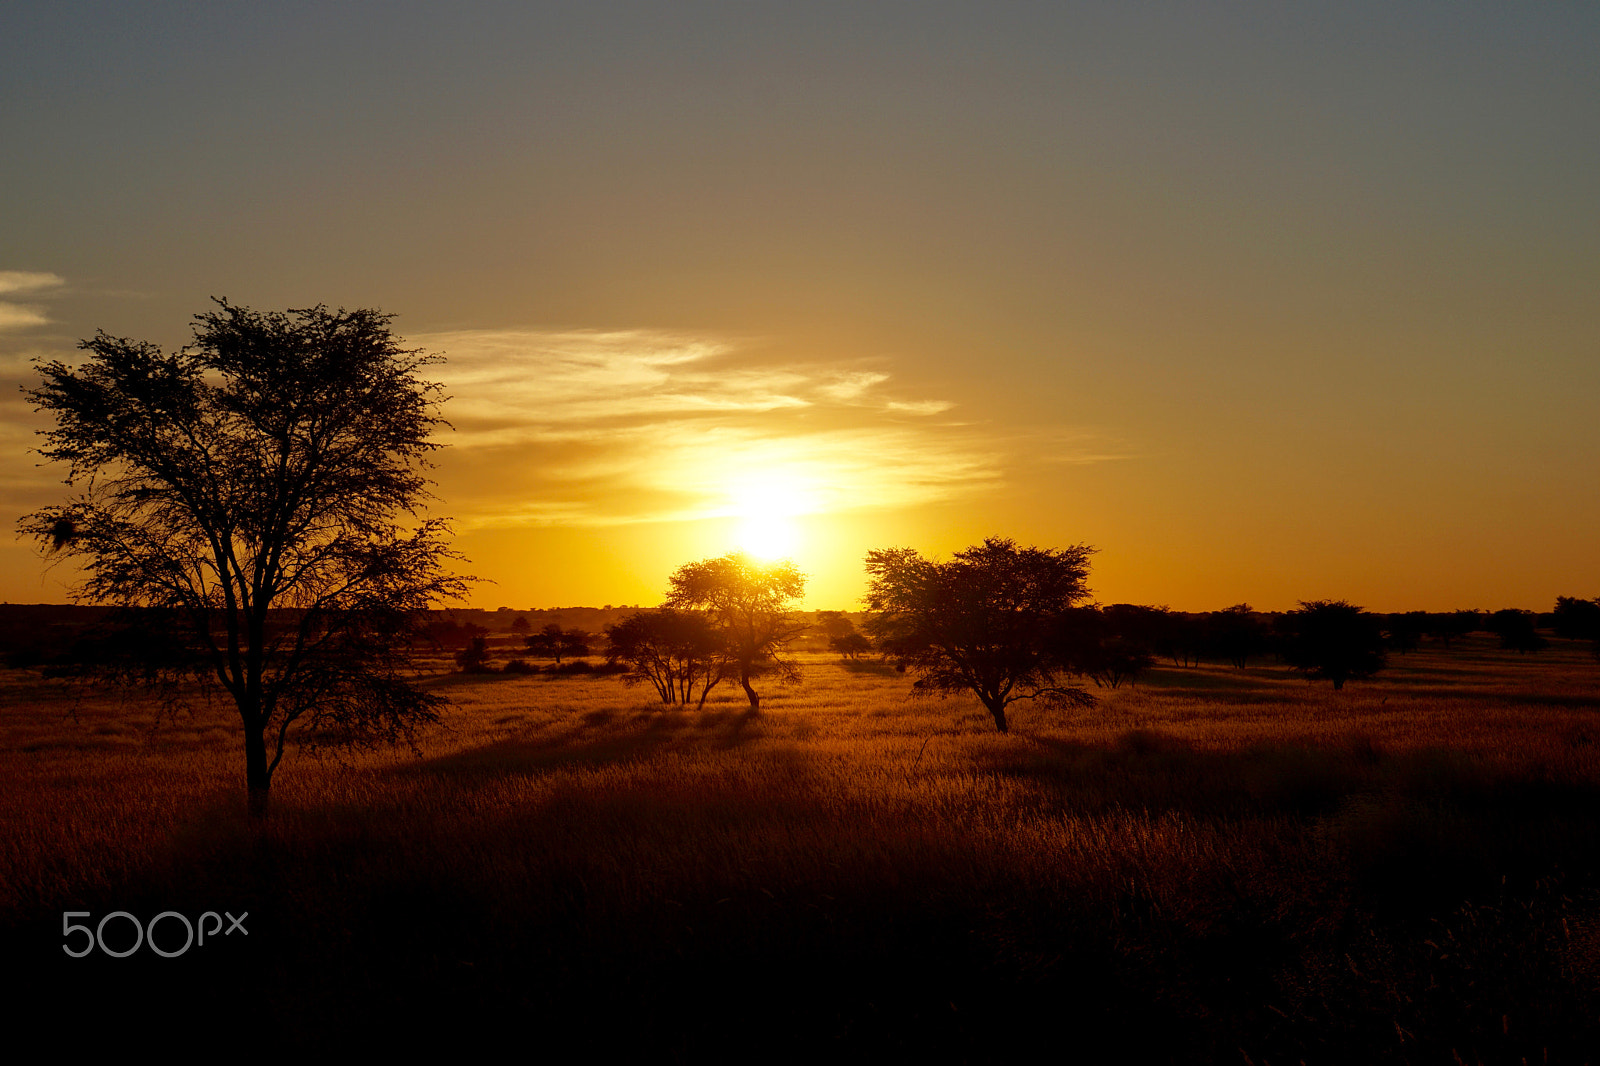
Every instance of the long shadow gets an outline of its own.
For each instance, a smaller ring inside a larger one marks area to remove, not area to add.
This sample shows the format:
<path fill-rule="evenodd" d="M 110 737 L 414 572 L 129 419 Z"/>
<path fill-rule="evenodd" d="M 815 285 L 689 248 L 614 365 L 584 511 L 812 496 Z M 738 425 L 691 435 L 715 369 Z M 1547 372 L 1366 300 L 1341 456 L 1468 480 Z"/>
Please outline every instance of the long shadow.
<path fill-rule="evenodd" d="M 1518 691 L 1486 691 L 1467 688 L 1428 688 L 1416 687 L 1397 692 L 1389 691 L 1384 696 L 1401 700 L 1394 706 L 1402 707 L 1414 700 L 1433 701 L 1437 700 L 1460 701 L 1485 705 L 1503 704 L 1508 705 L 1534 705 L 1600 712 L 1600 697 L 1554 693 Z M 1358 691 L 1353 684 L 1345 691 Z"/>
<path fill-rule="evenodd" d="M 536 738 L 513 738 L 391 768 L 388 773 L 404 776 L 520 774 L 576 766 L 591 767 L 636 760 L 667 749 L 706 746 L 721 750 L 733 749 L 762 735 L 762 717 L 745 709 L 693 711 L 666 709 L 628 713 L 597 711 L 582 715 L 570 729 Z"/>
<path fill-rule="evenodd" d="M 1300 680 L 1299 676 L 1286 671 L 1274 670 L 1268 673 L 1266 668 L 1252 667 L 1241 670 L 1233 669 L 1224 674 L 1192 668 L 1172 667 L 1155 667 L 1138 677 L 1138 687 L 1176 693 L 1248 690 L 1280 690 L 1286 682 Z"/>
<path fill-rule="evenodd" d="M 875 660 L 842 660 L 834 664 L 840 669 L 848 673 L 866 676 L 878 676 L 890 677 L 904 674 L 891 663 Z"/>
<path fill-rule="evenodd" d="M 1459 900 L 1464 890 L 1490 890 L 1507 875 L 1527 881 L 1560 872 L 1600 878 L 1600 785 L 1591 780 L 1560 779 L 1482 761 L 1467 753 L 1438 749 L 1385 752 L 1357 735 L 1340 745 L 1264 744 L 1238 751 L 1200 751 L 1181 738 L 1135 729 L 1108 746 L 1020 733 L 1028 745 L 989 750 L 980 760 L 992 773 L 1025 779 L 1067 815 L 1119 812 L 1183 815 L 1230 827 L 1289 819 L 1343 854 L 1363 894 L 1378 910 L 1405 910 L 1439 900 Z"/>

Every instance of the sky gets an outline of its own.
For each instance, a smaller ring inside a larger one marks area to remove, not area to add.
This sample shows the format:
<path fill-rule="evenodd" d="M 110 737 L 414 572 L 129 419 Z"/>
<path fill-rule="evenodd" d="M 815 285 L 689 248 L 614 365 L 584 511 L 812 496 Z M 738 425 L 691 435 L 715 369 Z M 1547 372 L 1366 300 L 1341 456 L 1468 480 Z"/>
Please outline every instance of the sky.
<path fill-rule="evenodd" d="M 903 546 L 941 557 L 995 534 L 1046 547 L 1092 544 L 1095 598 L 1203 610 L 1337 597 L 1377 610 L 1550 607 L 1557 595 L 1600 597 L 1600 8 L 1591 3 L 759 3 L 92 2 L 9 0 L 0 19 L 0 524 L 65 498 L 62 473 L 30 453 L 47 421 L 21 397 L 35 357 L 68 358 L 95 330 L 179 347 L 214 296 L 259 309 L 381 307 L 407 342 L 445 357 L 432 371 L 448 392 L 433 512 L 451 518 L 482 608 L 659 603 L 677 565 L 739 549 L 787 554 L 809 575 L 807 608 L 858 607 L 867 550 Z M 75 575 L 14 535 L 0 538 L 0 599 L 66 603 Z"/>

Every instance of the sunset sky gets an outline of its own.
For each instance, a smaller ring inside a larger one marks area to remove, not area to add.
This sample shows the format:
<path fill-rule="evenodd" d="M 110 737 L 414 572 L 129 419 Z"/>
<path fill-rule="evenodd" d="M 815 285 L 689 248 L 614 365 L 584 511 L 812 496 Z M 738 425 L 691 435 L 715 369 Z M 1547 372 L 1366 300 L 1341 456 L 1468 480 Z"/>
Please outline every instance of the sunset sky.
<path fill-rule="evenodd" d="M 1343 598 L 1378 610 L 1529 607 L 1600 590 L 1600 5 L 1443 3 L 137 3 L 8 0 L 0 15 L 0 521 L 64 499 L 61 475 L 28 452 L 44 422 L 18 394 L 33 356 L 66 357 L 94 330 L 179 346 L 213 295 L 262 310 L 322 304 L 390 310 L 408 343 L 442 354 L 450 444 L 436 468 L 437 513 L 452 517 L 483 608 L 658 603 L 675 566 L 743 546 L 787 553 L 811 576 L 806 607 L 855 608 L 867 550 L 901 545 L 943 555 L 995 533 L 1042 546 L 1095 545 L 1091 586 L 1099 601 L 1283 610 L 1306 598 Z M 72 576 L 10 533 L 0 539 L 0 599 L 65 603 Z"/>

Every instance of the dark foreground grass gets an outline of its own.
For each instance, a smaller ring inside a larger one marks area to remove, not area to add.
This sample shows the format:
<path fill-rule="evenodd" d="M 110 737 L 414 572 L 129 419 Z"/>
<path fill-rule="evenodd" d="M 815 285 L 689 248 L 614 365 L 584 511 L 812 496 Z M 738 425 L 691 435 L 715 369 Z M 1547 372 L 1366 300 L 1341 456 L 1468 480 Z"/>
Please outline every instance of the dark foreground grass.
<path fill-rule="evenodd" d="M 1166 670 L 1068 720 L 1022 710 L 1015 735 L 997 736 L 976 703 L 905 700 L 905 678 L 817 661 L 805 685 L 772 695 L 759 719 L 727 699 L 696 713 L 658 707 L 613 679 L 441 678 L 432 682 L 458 702 L 453 729 L 410 756 L 288 765 L 266 826 L 244 820 L 237 739 L 219 715 L 151 725 L 145 706 L 71 697 L 25 673 L 6 677 L 3 868 L 8 967 L 30 982 L 14 1027 L 64 1042 L 230 1052 L 486 1049 L 508 1038 L 515 1055 L 562 1060 L 626 1052 L 677 1061 L 786 1059 L 1269 1063 L 1594 1062 L 1600 1032 L 1600 677 L 1581 649 L 1559 647 L 1531 660 L 1472 646 L 1410 654 L 1380 680 L 1335 694 L 1274 670 Z M 177 957 L 67 958 L 61 948 L 63 913 L 249 911 L 248 930 Z"/>

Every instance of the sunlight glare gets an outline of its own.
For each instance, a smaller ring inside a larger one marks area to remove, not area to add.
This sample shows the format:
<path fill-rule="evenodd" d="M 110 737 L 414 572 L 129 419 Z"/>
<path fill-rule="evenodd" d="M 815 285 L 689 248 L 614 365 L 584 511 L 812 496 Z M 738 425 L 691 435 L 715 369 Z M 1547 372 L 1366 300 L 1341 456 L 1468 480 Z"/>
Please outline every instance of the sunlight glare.
<path fill-rule="evenodd" d="M 767 484 L 756 486 L 747 486 L 738 493 L 735 505 L 739 520 L 734 537 L 740 549 L 758 558 L 777 559 L 793 555 L 799 546 L 800 539 L 796 516 L 804 510 L 804 504 L 799 493 L 792 491 L 793 487 L 781 484 Z"/>

